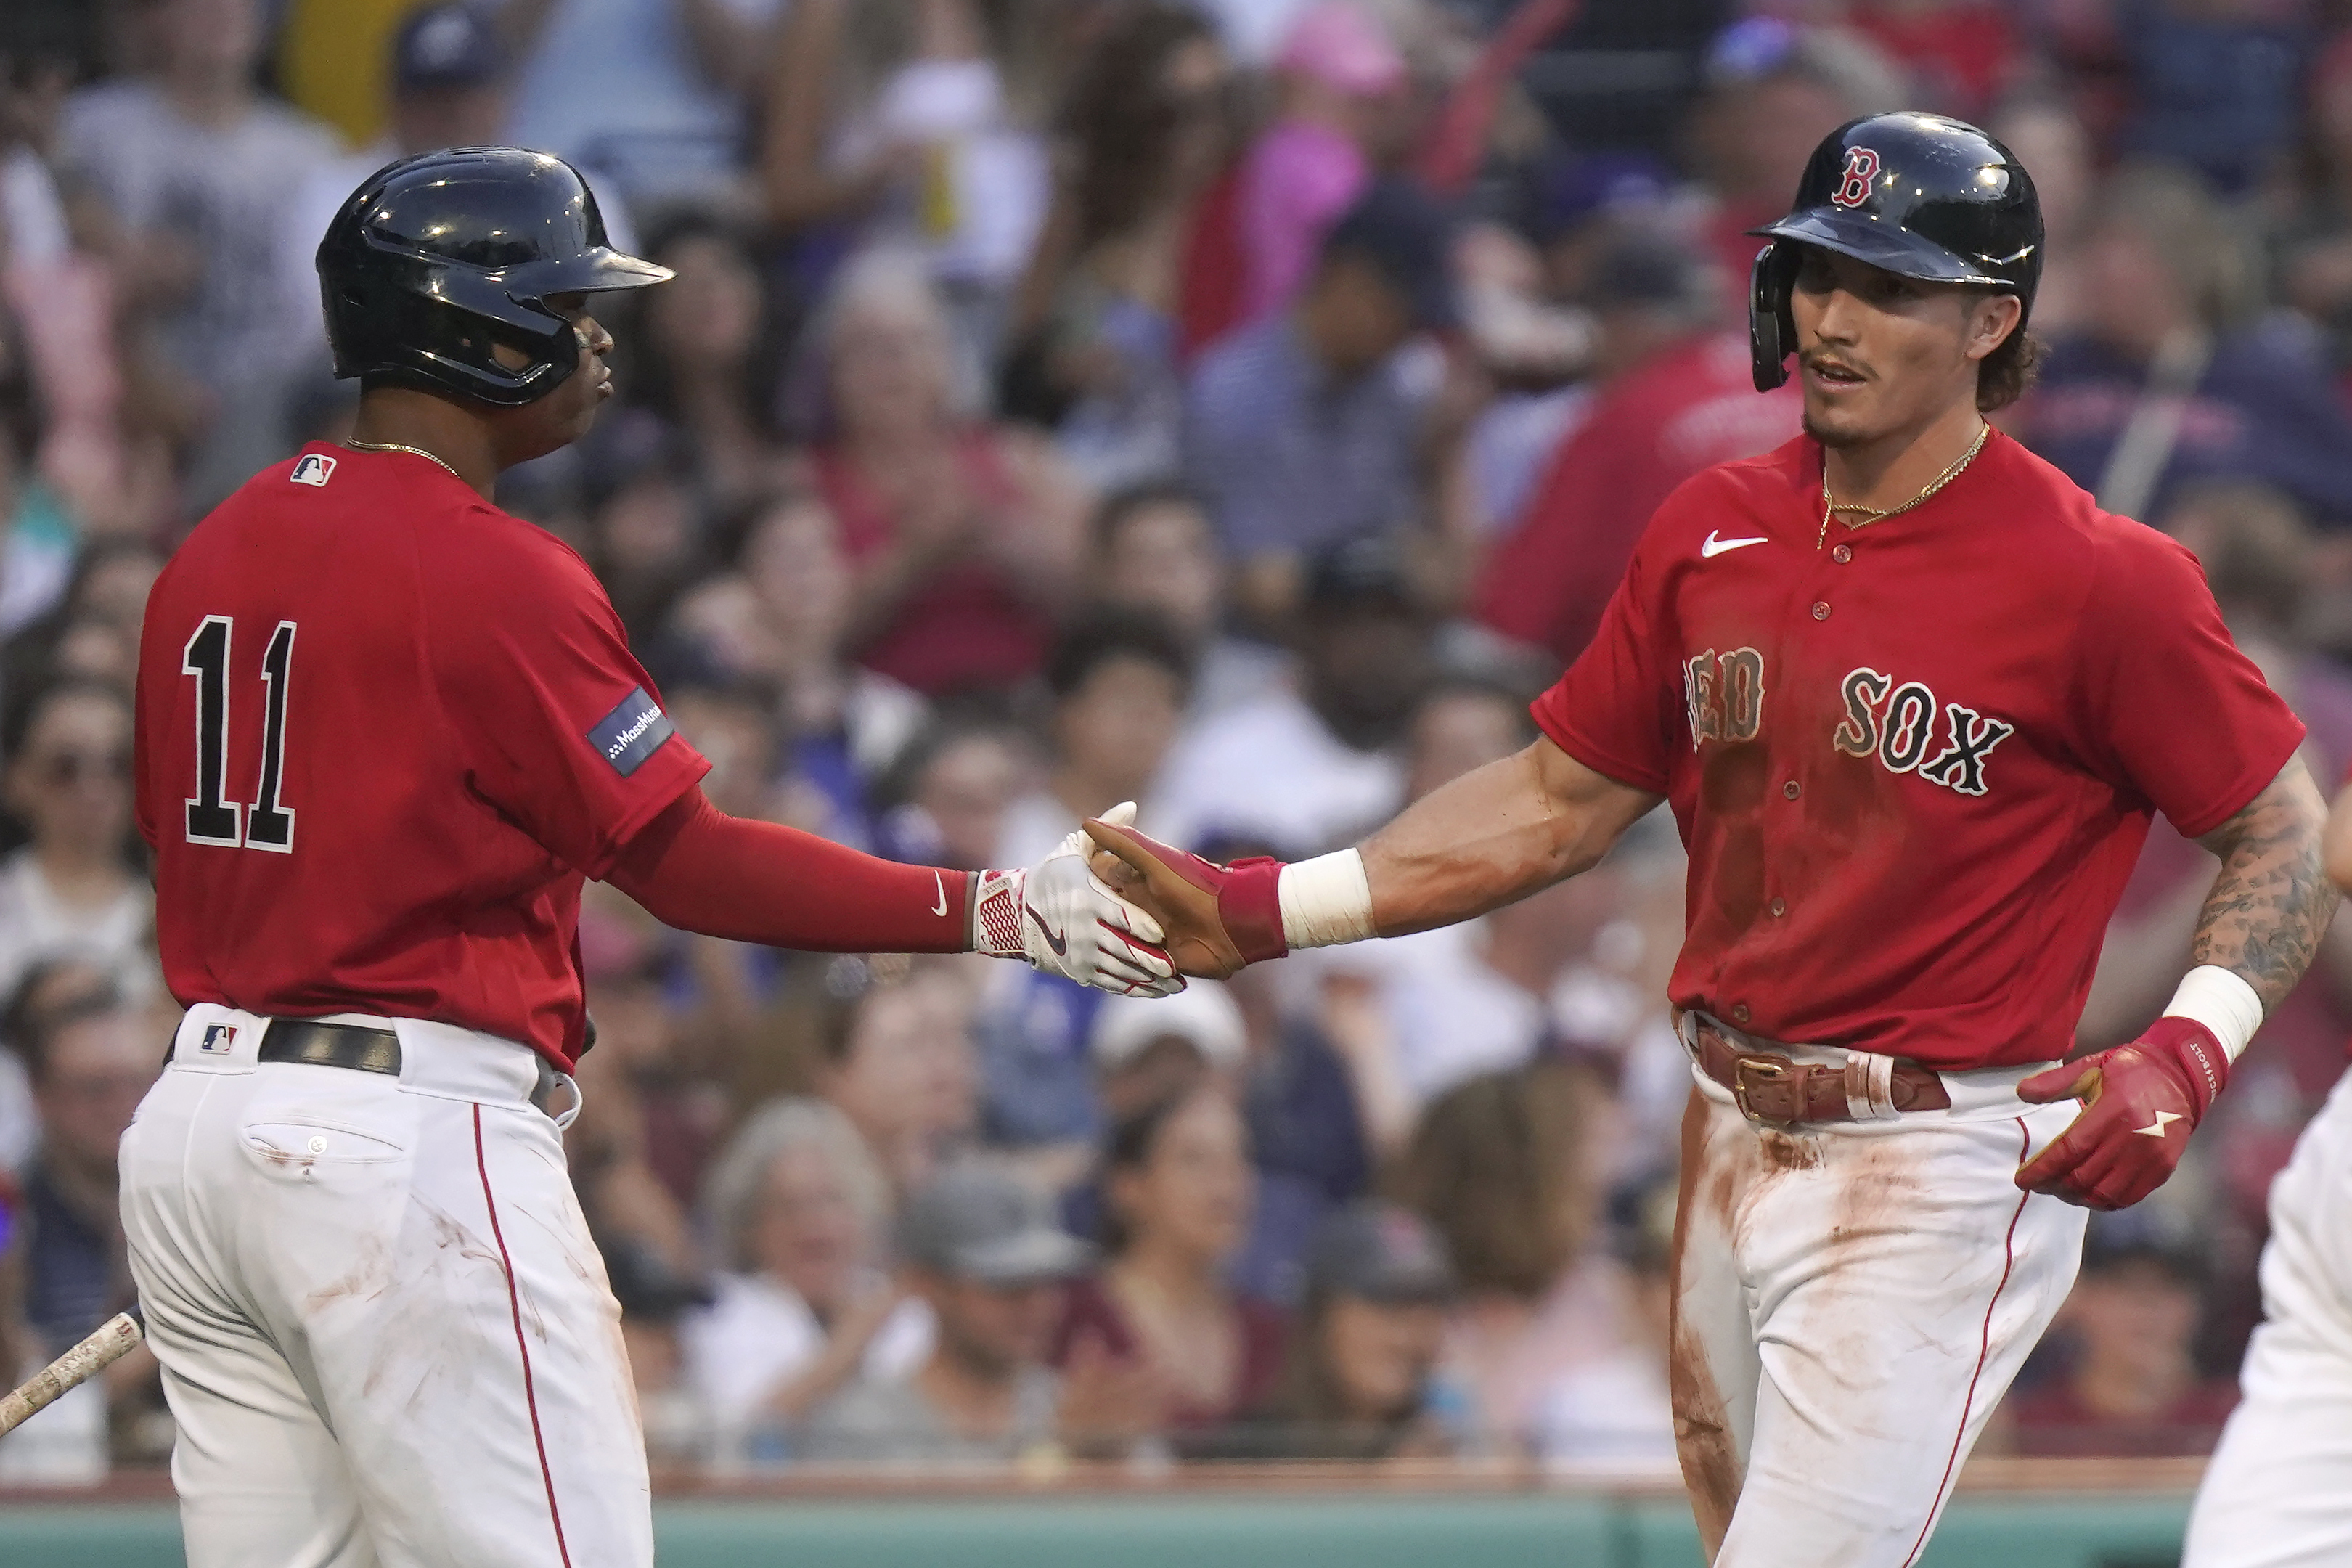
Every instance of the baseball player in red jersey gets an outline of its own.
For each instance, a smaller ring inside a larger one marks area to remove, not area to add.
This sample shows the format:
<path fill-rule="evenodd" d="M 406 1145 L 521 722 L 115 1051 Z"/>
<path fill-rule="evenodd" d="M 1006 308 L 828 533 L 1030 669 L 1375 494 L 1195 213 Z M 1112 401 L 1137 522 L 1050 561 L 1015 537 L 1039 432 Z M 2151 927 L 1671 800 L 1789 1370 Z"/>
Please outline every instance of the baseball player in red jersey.
<path fill-rule="evenodd" d="M 2270 1231 L 2259 1268 L 2264 1315 L 2247 1349 L 2241 1374 L 2242 1395 L 2207 1468 L 2189 1520 L 2181 1568 L 2335 1568 L 2352 1562 L 2352 1071 L 2347 1071 L 2299 1137 L 2292 1159 L 2269 1189 Z M 2326 869 L 2338 889 L 2352 889 L 2352 780 L 2334 803 L 2324 842 Z"/>
<path fill-rule="evenodd" d="M 185 1015 L 165 1070 L 121 1143 L 121 1200 L 131 1259 L 179 1432 L 173 1463 L 191 1568 L 639 1567 L 653 1561 L 646 1462 L 616 1307 L 567 1178 L 561 1133 L 578 1104 L 568 1073 L 589 1039 L 575 942 L 583 878 L 608 879 L 673 926 L 781 947 L 1015 955 L 1108 989 L 1155 994 L 1176 985 L 1152 924 L 1087 872 L 1077 836 L 1034 870 L 969 873 L 885 863 L 779 826 L 722 816 L 699 791 L 708 764 L 670 722 L 597 582 L 570 549 L 488 500 L 498 471 L 576 438 L 611 389 L 591 296 L 661 281 L 667 271 L 612 251 L 585 184 L 558 159 L 509 149 L 470 149 L 402 161 L 371 177 L 335 217 L 318 256 L 338 372 L 363 379 L 356 437 L 264 470 L 197 527 L 154 585 L 137 678 L 137 817 L 155 857 L 161 959 Z"/>
<path fill-rule="evenodd" d="M 1899 113 L 1850 123 L 1822 143 L 1756 268 L 1752 323 L 1759 388 L 1781 384 L 1787 349 L 1801 360 L 1806 435 L 1769 455 L 1706 470 L 1659 508 L 1591 646 L 1534 710 L 1543 739 L 1425 797 L 1360 847 L 1297 865 L 1213 866 L 1107 824 L 1088 831 L 1130 868 L 1132 895 L 1159 916 L 1181 971 L 1211 975 L 1297 947 L 1412 931 L 1473 916 L 1592 865 L 1625 826 L 1664 800 L 1690 851 L 1685 940 L 1670 984 L 1693 1073 L 1675 1242 L 1672 1397 L 1682 1464 L 1710 1559 L 1738 1568 L 1895 1568 L 1916 1561 L 1980 1427 L 2072 1284 L 2087 1207 L 2124 1206 L 2163 1182 L 2262 1016 L 2302 974 L 2336 901 L 2318 868 L 2324 805 L 2296 755 L 2302 728 L 2231 644 L 2189 552 L 2117 516 L 1983 421 L 2026 381 L 2042 225 L 2027 173 L 1990 137 L 1948 119 Z M 2107 920 L 2158 809 L 2221 858 L 2187 978 L 2166 1016 L 2132 1044 L 2063 1066 Z"/>

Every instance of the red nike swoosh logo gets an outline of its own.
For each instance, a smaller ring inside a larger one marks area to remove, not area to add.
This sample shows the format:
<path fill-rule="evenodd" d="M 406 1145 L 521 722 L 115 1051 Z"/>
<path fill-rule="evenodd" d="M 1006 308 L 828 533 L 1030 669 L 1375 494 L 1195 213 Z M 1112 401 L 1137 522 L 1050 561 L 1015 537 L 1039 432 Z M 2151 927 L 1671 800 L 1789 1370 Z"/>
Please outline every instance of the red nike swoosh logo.
<path fill-rule="evenodd" d="M 1066 957 L 1066 939 L 1047 927 L 1034 907 L 1026 910 L 1028 918 L 1035 924 L 1047 943 L 1057 957 Z"/>

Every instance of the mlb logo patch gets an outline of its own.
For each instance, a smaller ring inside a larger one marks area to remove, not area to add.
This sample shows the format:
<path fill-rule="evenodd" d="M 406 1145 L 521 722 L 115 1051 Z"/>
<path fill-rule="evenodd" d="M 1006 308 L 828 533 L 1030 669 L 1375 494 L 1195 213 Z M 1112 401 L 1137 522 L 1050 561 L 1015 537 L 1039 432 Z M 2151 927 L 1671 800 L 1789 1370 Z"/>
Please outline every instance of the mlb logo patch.
<path fill-rule="evenodd" d="M 224 1056 L 231 1052 L 239 1031 L 237 1026 L 215 1024 L 205 1027 L 199 1043 L 199 1053 Z"/>
<path fill-rule="evenodd" d="M 318 454 L 305 454 L 299 458 L 289 475 L 291 482 L 323 488 L 329 481 L 337 464 L 334 458 Z"/>

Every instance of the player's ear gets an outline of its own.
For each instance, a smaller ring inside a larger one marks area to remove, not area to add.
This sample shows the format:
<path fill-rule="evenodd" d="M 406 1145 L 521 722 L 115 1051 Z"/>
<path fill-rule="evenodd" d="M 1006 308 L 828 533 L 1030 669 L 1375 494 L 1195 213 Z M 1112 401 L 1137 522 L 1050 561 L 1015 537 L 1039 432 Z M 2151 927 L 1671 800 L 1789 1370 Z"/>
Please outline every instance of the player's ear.
<path fill-rule="evenodd" d="M 1980 362 L 1997 350 L 2018 327 L 2022 315 L 2022 302 L 2017 295 L 2009 293 L 1991 293 L 1974 298 L 1969 304 L 1967 326 L 1966 358 Z"/>

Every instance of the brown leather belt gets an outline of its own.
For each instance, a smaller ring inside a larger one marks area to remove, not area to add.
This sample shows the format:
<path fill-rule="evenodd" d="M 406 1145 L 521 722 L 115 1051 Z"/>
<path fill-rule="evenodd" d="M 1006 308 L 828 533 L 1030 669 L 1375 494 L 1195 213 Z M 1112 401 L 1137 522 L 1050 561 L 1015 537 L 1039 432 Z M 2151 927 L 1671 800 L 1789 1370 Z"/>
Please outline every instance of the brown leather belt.
<path fill-rule="evenodd" d="M 257 1052 L 257 1061 L 328 1066 L 398 1077 L 403 1067 L 399 1039 L 393 1031 L 361 1026 L 295 1019 L 270 1019 Z M 531 1105 L 544 1111 L 561 1077 L 545 1057 L 533 1051 L 538 1078 L 530 1098 Z"/>
<path fill-rule="evenodd" d="M 1741 1113 L 1758 1123 L 1784 1127 L 1801 1123 L 1855 1121 L 1854 1102 L 1868 1100 L 1867 1088 L 1853 1067 L 1794 1063 L 1785 1055 L 1737 1046 L 1712 1023 L 1694 1014 L 1685 1020 L 1700 1070 L 1729 1090 Z M 1883 1089 L 1894 1112 L 1949 1109 L 1952 1100 L 1946 1086 L 1936 1071 L 1917 1063 L 1897 1059 Z"/>

